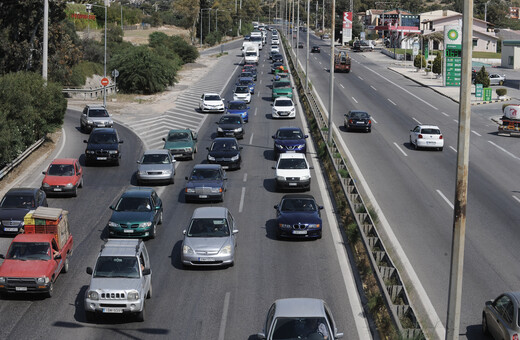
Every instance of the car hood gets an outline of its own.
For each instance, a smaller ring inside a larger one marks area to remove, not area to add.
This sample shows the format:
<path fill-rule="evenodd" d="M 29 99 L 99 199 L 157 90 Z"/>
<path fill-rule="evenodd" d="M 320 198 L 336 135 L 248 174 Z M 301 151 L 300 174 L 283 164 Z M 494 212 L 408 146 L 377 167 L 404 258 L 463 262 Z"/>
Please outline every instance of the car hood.
<path fill-rule="evenodd" d="M 102 150 L 100 149 L 107 150 L 117 150 L 119 145 L 118 143 L 102 144 L 87 143 L 87 149 L 90 150 Z"/>
<path fill-rule="evenodd" d="M 180 141 L 173 141 L 175 142 L 166 141 L 164 145 L 164 149 L 176 149 L 181 148 L 192 147 L 193 143 L 191 141 L 187 140 L 184 140 Z"/>
<path fill-rule="evenodd" d="M 0 277 L 40 277 L 48 275 L 53 272 L 54 267 L 53 260 L 26 260 L 26 261 L 10 259 L 5 259 L 0 268 Z"/>
<path fill-rule="evenodd" d="M 230 158 L 235 156 L 239 154 L 239 151 L 235 150 L 220 150 L 216 151 L 211 151 L 210 150 L 209 155 L 216 158 Z"/>
<path fill-rule="evenodd" d="M 205 187 L 222 187 L 223 185 L 223 181 L 221 180 L 189 180 L 186 184 L 187 189 L 188 188 Z"/>
<path fill-rule="evenodd" d="M 119 211 L 114 211 L 111 216 L 110 221 L 118 223 L 134 223 L 147 222 L 152 221 L 153 217 L 153 211 L 147 212 L 135 212 L 125 211 L 117 212 Z"/>
<path fill-rule="evenodd" d="M 230 129 L 235 129 L 243 127 L 243 125 L 241 124 L 225 123 L 227 124 L 218 124 L 219 127 L 223 129 L 229 130 Z"/>
<path fill-rule="evenodd" d="M 211 105 L 215 106 L 219 105 L 223 105 L 223 102 L 221 101 L 213 101 L 205 100 L 204 103 L 206 105 Z"/>
<path fill-rule="evenodd" d="M 244 114 L 248 112 L 248 110 L 244 110 L 232 109 L 228 109 L 228 111 L 227 112 L 231 114 Z"/>
<path fill-rule="evenodd" d="M 184 244 L 188 245 L 195 251 L 208 251 L 217 252 L 225 245 L 229 242 L 230 236 L 224 237 L 201 238 L 197 237 L 185 237 Z"/>
<path fill-rule="evenodd" d="M 105 291 L 123 291 L 121 290 L 128 291 L 133 290 L 140 291 L 141 282 L 141 278 L 96 278 L 92 277 L 90 284 L 90 290 L 97 290 L 102 292 Z"/>
<path fill-rule="evenodd" d="M 310 176 L 310 170 L 308 169 L 277 169 L 276 171 L 276 175 L 278 176 L 291 177 L 295 177 Z"/>
<path fill-rule="evenodd" d="M 65 185 L 71 183 L 75 183 L 76 181 L 76 176 L 52 176 L 46 175 L 43 180 L 43 183 L 46 183 L 50 185 Z"/>
<path fill-rule="evenodd" d="M 283 212 L 279 215 L 278 220 L 279 223 L 285 223 L 289 224 L 300 223 L 306 223 L 310 224 L 317 223 L 321 224 L 323 222 L 316 212 L 313 211 L 309 212 L 296 211 L 298 212 Z"/>
<path fill-rule="evenodd" d="M 275 143 L 279 145 L 288 146 L 293 146 L 305 144 L 305 140 L 303 139 L 275 139 Z"/>
<path fill-rule="evenodd" d="M 141 171 L 160 171 L 173 170 L 173 165 L 171 164 L 139 164 L 138 166 L 138 170 Z"/>
<path fill-rule="evenodd" d="M 0 220 L 10 220 L 10 219 L 18 221 L 23 221 L 25 216 L 29 211 L 29 209 L 23 208 L 0 208 Z"/>

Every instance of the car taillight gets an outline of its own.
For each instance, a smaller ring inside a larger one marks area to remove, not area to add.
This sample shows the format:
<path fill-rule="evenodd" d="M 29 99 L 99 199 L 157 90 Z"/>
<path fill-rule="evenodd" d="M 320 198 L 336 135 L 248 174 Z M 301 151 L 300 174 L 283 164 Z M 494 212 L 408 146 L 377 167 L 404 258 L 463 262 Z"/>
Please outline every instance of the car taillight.
<path fill-rule="evenodd" d="M 439 139 L 443 139 L 443 137 L 444 136 L 440 135 Z"/>
<path fill-rule="evenodd" d="M 368 123 L 369 124 L 371 124 L 371 120 L 369 118 Z"/>
<path fill-rule="evenodd" d="M 352 118 L 351 120 L 350 118 L 349 123 L 352 124 L 353 122 Z"/>
<path fill-rule="evenodd" d="M 519 340 L 518 334 L 515 333 L 512 337 L 512 340 Z"/>

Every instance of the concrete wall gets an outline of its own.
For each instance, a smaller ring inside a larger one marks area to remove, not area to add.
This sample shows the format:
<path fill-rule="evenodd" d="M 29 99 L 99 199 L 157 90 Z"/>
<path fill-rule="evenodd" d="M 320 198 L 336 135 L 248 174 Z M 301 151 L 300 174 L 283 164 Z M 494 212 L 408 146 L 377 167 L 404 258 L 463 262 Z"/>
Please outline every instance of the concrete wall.
<path fill-rule="evenodd" d="M 506 68 L 516 69 L 520 69 L 520 46 L 506 46 L 502 45 L 501 63 L 501 67 Z M 512 63 L 510 63 L 510 57 L 512 57 Z"/>

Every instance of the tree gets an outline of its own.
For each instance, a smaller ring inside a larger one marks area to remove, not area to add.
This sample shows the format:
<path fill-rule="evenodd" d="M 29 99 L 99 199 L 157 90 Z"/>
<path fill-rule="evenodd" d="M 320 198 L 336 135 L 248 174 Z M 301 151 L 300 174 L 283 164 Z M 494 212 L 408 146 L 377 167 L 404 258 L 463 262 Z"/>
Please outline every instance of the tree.
<path fill-rule="evenodd" d="M 424 55 L 419 54 L 418 56 L 417 54 L 414 60 L 414 67 L 418 68 L 422 68 L 426 67 L 426 61 Z"/>
<path fill-rule="evenodd" d="M 484 66 L 482 66 L 480 70 L 477 73 L 475 77 L 475 84 L 482 84 L 484 88 L 486 88 L 490 86 L 490 84 L 489 75 Z"/>
<path fill-rule="evenodd" d="M 442 57 L 440 52 L 437 52 L 437 54 L 433 62 L 432 68 L 432 72 L 436 74 L 441 74 L 442 72 Z"/>

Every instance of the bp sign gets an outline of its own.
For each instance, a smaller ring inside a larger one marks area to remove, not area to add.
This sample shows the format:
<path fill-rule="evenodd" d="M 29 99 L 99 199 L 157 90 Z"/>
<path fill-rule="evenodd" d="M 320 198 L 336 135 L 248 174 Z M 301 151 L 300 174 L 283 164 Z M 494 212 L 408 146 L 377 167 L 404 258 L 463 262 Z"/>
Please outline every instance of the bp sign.
<path fill-rule="evenodd" d="M 444 64 L 444 82 L 445 86 L 460 86 L 461 76 L 462 52 L 462 41 L 461 26 L 447 25 L 444 28 L 444 41 L 445 45 Z"/>

